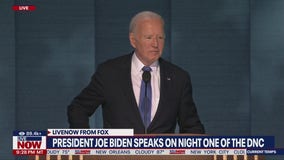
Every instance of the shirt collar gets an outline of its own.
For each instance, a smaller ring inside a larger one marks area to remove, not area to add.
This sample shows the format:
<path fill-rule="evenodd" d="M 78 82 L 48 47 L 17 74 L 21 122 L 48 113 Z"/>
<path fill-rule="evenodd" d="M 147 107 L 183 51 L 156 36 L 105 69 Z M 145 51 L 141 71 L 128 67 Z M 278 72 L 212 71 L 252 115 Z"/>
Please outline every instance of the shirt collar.
<path fill-rule="evenodd" d="M 136 53 L 134 53 L 132 57 L 132 61 L 133 71 L 135 71 L 135 73 L 137 73 L 142 72 L 142 68 L 145 66 L 139 59 L 136 55 Z M 157 70 L 159 66 L 159 62 L 158 61 L 154 61 L 156 62 L 153 62 L 150 66 L 153 71 L 156 71 Z"/>

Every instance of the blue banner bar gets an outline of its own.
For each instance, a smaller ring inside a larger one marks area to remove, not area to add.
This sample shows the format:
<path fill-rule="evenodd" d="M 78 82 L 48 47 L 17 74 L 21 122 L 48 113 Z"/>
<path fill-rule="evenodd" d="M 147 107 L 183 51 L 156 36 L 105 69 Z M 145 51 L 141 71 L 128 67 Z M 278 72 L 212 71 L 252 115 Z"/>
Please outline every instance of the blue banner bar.
<path fill-rule="evenodd" d="M 125 136 L 113 137 L 107 136 L 109 137 L 71 136 L 66 137 L 60 136 L 47 136 L 47 148 L 53 149 L 76 148 L 86 148 L 111 149 L 115 148 L 128 149 L 156 149 L 163 148 L 163 149 L 176 148 L 177 149 L 182 148 L 186 149 L 191 148 L 199 149 L 197 148 L 208 149 L 235 148 L 254 149 L 261 149 L 274 148 L 274 136 L 247 136 L 239 137 L 235 136 L 233 137 L 227 136 L 223 137 L 217 136 L 145 136 L 133 137 Z"/>
<path fill-rule="evenodd" d="M 254 149 L 252 150 L 248 149 L 247 151 L 247 155 L 284 155 L 284 148 L 277 148 L 273 149 Z"/>

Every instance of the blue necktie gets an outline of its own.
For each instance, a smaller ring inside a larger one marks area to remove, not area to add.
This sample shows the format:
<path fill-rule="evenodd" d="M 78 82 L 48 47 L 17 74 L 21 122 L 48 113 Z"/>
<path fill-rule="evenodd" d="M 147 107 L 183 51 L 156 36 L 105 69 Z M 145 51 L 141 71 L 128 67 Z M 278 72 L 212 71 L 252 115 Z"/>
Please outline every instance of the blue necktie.
<path fill-rule="evenodd" d="M 140 114 L 142 118 L 145 128 L 149 128 L 148 127 L 151 121 L 151 115 L 152 97 L 151 80 L 151 76 L 150 72 L 153 70 L 149 67 L 145 66 L 142 68 L 143 72 L 141 86 L 140 91 L 140 95 L 139 106 Z"/>

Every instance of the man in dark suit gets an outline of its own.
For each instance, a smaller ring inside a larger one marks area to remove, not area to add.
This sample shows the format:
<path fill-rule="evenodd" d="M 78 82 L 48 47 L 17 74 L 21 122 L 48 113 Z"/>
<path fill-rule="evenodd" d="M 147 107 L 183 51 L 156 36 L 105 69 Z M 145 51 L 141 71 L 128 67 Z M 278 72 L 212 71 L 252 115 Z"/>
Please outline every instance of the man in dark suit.
<path fill-rule="evenodd" d="M 68 108 L 68 119 L 71 128 L 89 128 L 89 118 L 95 111 L 99 105 L 102 105 L 103 115 L 103 124 L 104 128 L 133 128 L 135 133 L 174 133 L 177 122 L 181 133 L 196 133 L 201 134 L 205 132 L 202 124 L 200 121 L 192 96 L 192 90 L 190 78 L 188 73 L 180 68 L 162 59 L 161 57 L 164 46 L 165 33 L 164 32 L 164 22 L 161 16 L 153 12 L 147 11 L 139 13 L 133 17 L 130 23 L 129 34 L 129 39 L 131 44 L 135 50 L 130 54 L 109 60 L 99 65 L 89 84 L 72 102 Z"/>

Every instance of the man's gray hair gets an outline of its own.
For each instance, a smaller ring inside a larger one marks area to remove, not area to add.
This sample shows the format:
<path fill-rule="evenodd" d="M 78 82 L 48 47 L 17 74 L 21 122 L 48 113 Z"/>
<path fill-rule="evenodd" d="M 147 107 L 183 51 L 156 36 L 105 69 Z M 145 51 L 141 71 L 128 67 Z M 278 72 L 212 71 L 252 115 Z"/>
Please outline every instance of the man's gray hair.
<path fill-rule="evenodd" d="M 129 33 L 133 33 L 137 25 L 137 23 L 139 20 L 152 19 L 160 19 L 164 25 L 164 21 L 162 17 L 158 14 L 154 12 L 150 11 L 143 11 L 138 13 L 131 19 L 129 27 Z"/>

